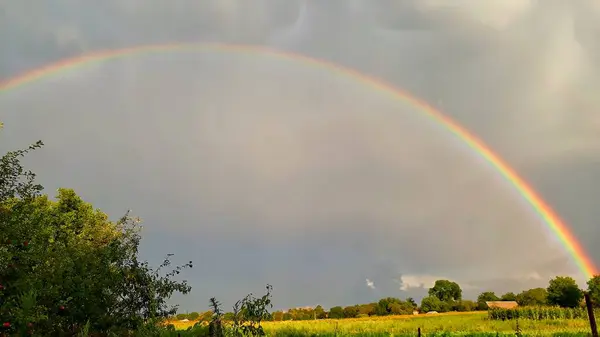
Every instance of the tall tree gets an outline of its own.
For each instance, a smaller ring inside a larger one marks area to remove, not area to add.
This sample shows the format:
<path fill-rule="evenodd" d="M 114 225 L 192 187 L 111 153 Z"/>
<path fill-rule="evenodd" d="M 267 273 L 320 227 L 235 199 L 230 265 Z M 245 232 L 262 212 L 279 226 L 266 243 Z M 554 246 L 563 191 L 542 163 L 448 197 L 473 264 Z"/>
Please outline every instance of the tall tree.
<path fill-rule="evenodd" d="M 344 315 L 343 308 L 340 306 L 334 306 L 336 307 L 332 307 L 329 312 L 329 318 L 336 319 L 340 319 L 344 317 Z"/>
<path fill-rule="evenodd" d="M 429 296 L 434 296 L 441 300 L 445 302 L 452 301 L 460 301 L 462 298 L 462 290 L 459 285 L 455 282 L 447 280 L 437 280 L 432 288 L 430 288 L 428 292 Z"/>
<path fill-rule="evenodd" d="M 577 307 L 583 298 L 583 291 L 579 287 L 573 278 L 567 276 L 563 277 L 559 276 L 550 281 L 547 289 L 548 295 L 548 303 L 554 305 L 573 308 Z"/>

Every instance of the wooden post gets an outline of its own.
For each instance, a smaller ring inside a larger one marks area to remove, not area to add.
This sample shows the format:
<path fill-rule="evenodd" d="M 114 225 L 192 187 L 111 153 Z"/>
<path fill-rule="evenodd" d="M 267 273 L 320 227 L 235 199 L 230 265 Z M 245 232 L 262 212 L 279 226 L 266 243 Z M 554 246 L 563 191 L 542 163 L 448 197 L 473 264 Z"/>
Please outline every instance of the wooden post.
<path fill-rule="evenodd" d="M 595 318 L 592 302 L 590 296 L 588 292 L 585 292 L 584 295 L 585 300 L 588 314 L 588 317 L 590 322 L 590 326 L 592 334 L 593 337 L 599 337 L 597 329 L 597 324 Z"/>
<path fill-rule="evenodd" d="M 421 337 L 421 329 L 419 326 L 418 331 L 418 337 Z"/>

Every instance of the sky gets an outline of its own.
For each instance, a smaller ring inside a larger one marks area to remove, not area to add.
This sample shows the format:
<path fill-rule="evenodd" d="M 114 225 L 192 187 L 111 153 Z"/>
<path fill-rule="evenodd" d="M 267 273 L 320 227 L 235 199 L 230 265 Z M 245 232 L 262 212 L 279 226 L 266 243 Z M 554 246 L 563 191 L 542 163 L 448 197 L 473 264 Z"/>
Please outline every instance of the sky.
<path fill-rule="evenodd" d="M 115 219 L 129 209 L 145 221 L 141 257 L 157 264 L 166 253 L 175 253 L 175 262 L 194 261 L 194 268 L 183 275 L 193 287 L 192 294 L 173 298 L 184 310 L 206 310 L 212 295 L 229 305 L 249 292 L 260 293 L 268 282 L 274 286 L 274 307 L 330 306 L 372 302 L 384 296 L 421 298 L 437 278 L 458 281 L 468 299 L 490 289 L 499 293 L 543 286 L 555 275 L 573 275 L 581 284 L 585 281 L 567 253 L 532 208 L 493 168 L 438 124 L 426 118 L 419 109 L 356 80 L 294 60 L 257 53 L 176 52 L 128 57 L 81 67 L 0 94 L 0 118 L 6 125 L 0 136 L 1 152 L 42 139 L 47 145 L 25 161 L 52 195 L 57 187 L 70 187 Z M 90 1 L 56 0 L 52 6 L 28 1 L 0 1 L 0 44 L 9 47 L 0 49 L 0 79 L 8 79 L 32 68 L 94 51 L 157 43 L 210 42 L 255 44 L 325 59 L 384 79 L 439 108 L 482 139 L 518 171 L 567 222 L 596 263 L 600 263 L 599 207 L 600 128 L 598 88 L 600 47 L 593 37 L 600 32 L 600 6 L 589 0 L 558 1 L 494 0 L 425 0 L 298 0 L 212 1 L 120 0 Z"/>

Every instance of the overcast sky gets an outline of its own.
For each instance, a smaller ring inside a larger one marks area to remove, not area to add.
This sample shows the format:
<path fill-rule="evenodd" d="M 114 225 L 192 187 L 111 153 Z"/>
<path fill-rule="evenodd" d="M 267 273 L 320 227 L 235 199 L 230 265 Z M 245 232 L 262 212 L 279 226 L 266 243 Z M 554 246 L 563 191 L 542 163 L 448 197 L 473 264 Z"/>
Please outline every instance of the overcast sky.
<path fill-rule="evenodd" d="M 52 195 L 57 187 L 70 187 L 115 219 L 130 209 L 145 220 L 143 257 L 157 263 L 165 253 L 175 253 L 176 262 L 194 261 L 195 268 L 184 274 L 193 287 L 192 295 L 176 298 L 184 310 L 205 310 L 212 295 L 229 304 L 249 292 L 259 292 L 266 283 L 273 284 L 276 308 L 322 304 L 326 307 L 374 301 L 384 296 L 421 297 L 436 278 L 457 280 L 470 298 L 485 290 L 516 291 L 546 284 L 551 275 L 570 275 L 584 281 L 568 255 L 532 209 L 496 171 L 443 128 L 425 117 L 418 109 L 348 77 L 293 60 L 261 54 L 206 51 L 143 55 L 89 65 L 0 94 L 0 117 L 7 125 L 0 135 L 0 150 L 5 151 L 42 138 L 46 146 L 26 160 Z M 188 42 L 217 42 L 257 44 L 330 60 L 382 78 L 434 104 L 483 139 L 529 181 L 572 228 L 592 257 L 600 263 L 599 206 L 600 143 L 599 46 L 593 37 L 600 33 L 600 7 L 590 0 L 553 1 L 495 0 L 412 1 L 408 0 L 254 0 L 178 1 L 154 0 L 54 1 L 52 5 L 29 1 L 0 1 L 0 45 L 0 80 L 41 65 L 93 51 L 155 43 Z"/>

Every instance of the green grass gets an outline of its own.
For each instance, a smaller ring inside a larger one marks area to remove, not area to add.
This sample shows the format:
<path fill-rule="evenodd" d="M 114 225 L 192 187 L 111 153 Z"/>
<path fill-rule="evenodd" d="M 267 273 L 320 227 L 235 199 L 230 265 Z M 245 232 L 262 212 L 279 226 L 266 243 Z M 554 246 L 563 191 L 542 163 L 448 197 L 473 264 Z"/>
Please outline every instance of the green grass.
<path fill-rule="evenodd" d="M 265 322 L 263 325 L 268 336 L 280 337 L 329 336 L 389 336 L 400 337 L 417 336 L 417 329 L 421 328 L 423 336 L 470 336 L 474 337 L 495 336 L 515 336 L 517 321 L 508 321 L 494 320 L 488 319 L 486 311 L 476 313 L 454 313 L 431 316 L 427 315 L 416 316 L 394 316 L 336 320 Z M 589 322 L 584 319 L 565 319 L 533 320 L 525 319 L 519 321 L 519 326 L 523 336 L 589 336 Z M 178 327 L 185 329 L 185 325 Z"/>

